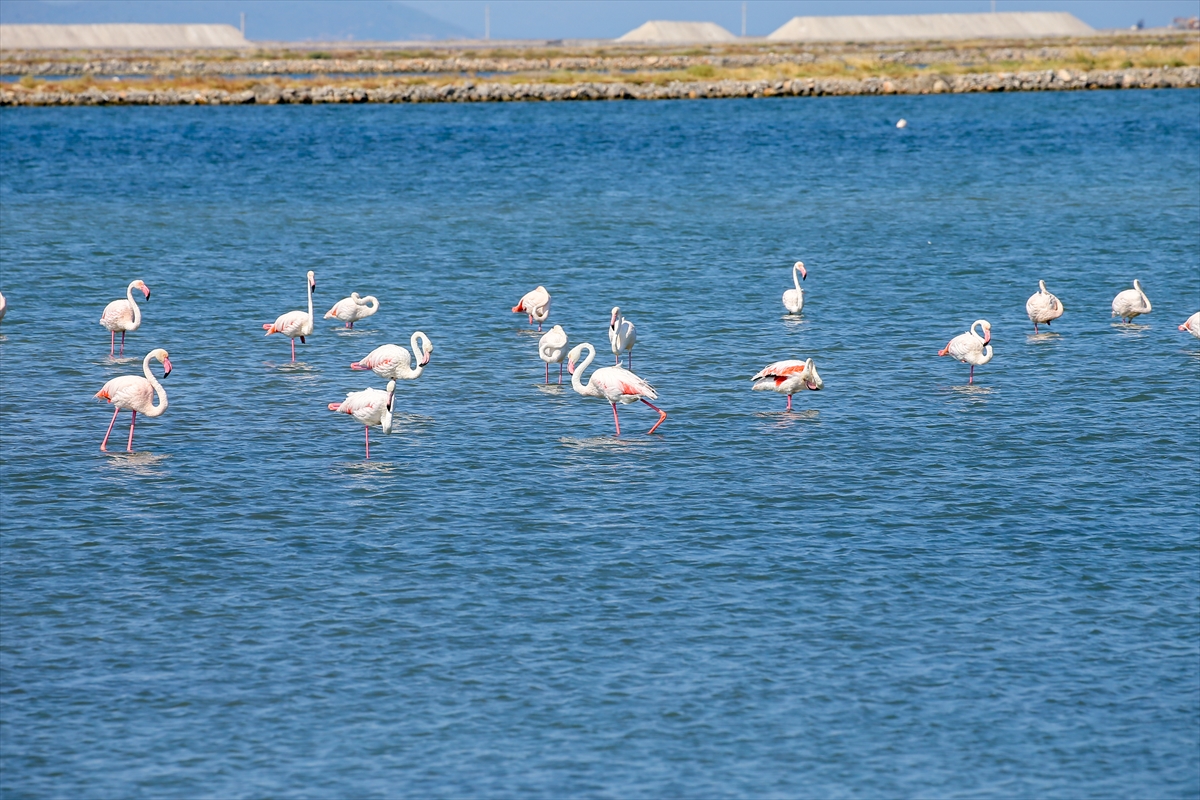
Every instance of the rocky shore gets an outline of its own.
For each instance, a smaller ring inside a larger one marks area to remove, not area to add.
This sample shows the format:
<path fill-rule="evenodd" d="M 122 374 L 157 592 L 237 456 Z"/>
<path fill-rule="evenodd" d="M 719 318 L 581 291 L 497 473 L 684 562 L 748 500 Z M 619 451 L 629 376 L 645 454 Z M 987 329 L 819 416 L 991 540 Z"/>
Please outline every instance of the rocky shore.
<path fill-rule="evenodd" d="M 485 102 L 599 100 L 647 100 L 792 96 L 907 95 L 919 94 L 1150 88 L 1200 88 L 1200 66 L 1080 71 L 1052 70 L 941 75 L 934 73 L 902 78 L 801 78 L 786 80 L 673 81 L 665 83 L 596 82 L 560 83 L 510 83 L 463 80 L 437 85 L 400 83 L 371 89 L 349 83 L 292 87 L 258 84 L 249 89 L 231 92 L 223 89 L 192 89 L 144 90 L 126 86 L 107 88 L 91 86 L 75 92 L 45 84 L 31 90 L 11 83 L 0 90 L 0 106 L 167 105 Z"/>

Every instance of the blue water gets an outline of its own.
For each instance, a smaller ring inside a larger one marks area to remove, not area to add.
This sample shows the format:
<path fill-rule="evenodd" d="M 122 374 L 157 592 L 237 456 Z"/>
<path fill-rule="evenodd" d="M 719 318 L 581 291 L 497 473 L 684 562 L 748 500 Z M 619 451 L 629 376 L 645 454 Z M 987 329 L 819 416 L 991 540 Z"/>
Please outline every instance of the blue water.
<path fill-rule="evenodd" d="M 1200 306 L 1200 91 L 1171 90 L 971 96 L 448 106 L 12 109 L 0 111 L 0 286 L 11 306 L 0 327 L 0 789 L 5 797 L 1197 797 L 1200 786 L 1200 342 L 1175 328 Z M 538 283 L 553 293 L 552 322 L 605 350 L 609 308 L 618 304 L 639 329 L 633 369 L 655 385 L 669 417 L 653 437 L 646 406 L 624 407 L 619 440 L 606 403 L 542 385 L 535 335 L 509 307 Z M 381 380 L 347 364 L 419 327 L 436 345 L 425 376 L 398 388 L 396 428 L 363 459 L 363 429 L 325 405 Z M 169 411 L 138 423 L 134 455 L 124 454 L 125 413 L 105 455 L 97 449 L 112 412 L 91 395 L 155 346 L 170 351 Z M 353 289 L 380 297 L 381 311 L 349 333 L 323 320 L 290 366 L 287 339 L 263 336 L 261 324 L 303 304 L 305 270 L 316 271 L 318 316 Z M 153 289 L 124 361 L 111 362 L 99 312 L 136 277 Z M 795 398 L 749 391 L 751 374 L 774 359 L 814 356 L 826 388 Z M 935 352 L 979 317 L 991 320 L 996 356 L 967 388 L 967 368 Z M 1065 302 L 1066 315 L 1037 338 L 1023 311 L 1040 278 Z M 1111 321 L 1108 303 L 1137 277 L 1155 305 L 1135 326 Z M 780 299 L 796 258 L 809 266 L 804 314 L 785 319 Z"/>

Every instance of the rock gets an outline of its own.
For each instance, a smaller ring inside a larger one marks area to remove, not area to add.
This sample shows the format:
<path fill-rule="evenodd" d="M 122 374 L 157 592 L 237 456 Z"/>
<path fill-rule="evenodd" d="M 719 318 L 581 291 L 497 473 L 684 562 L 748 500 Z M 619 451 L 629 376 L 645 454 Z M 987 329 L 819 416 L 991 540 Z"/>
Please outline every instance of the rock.
<path fill-rule="evenodd" d="M 260 83 L 255 85 L 249 90 L 253 96 L 255 104 L 262 104 L 273 105 L 279 103 L 281 98 L 281 93 L 278 87 L 273 85 Z"/>

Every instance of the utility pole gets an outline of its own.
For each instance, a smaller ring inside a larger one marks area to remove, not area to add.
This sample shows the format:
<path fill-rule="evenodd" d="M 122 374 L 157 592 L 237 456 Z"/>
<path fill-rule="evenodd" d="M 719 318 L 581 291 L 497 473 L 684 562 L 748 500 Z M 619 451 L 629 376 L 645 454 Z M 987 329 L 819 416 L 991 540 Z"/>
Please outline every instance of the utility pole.
<path fill-rule="evenodd" d="M 245 33 L 245 12 L 240 12 L 240 31 L 244 39 Z"/>
<path fill-rule="evenodd" d="M 490 6 L 485 4 L 485 40 L 490 40 Z"/>
<path fill-rule="evenodd" d="M 996 0 L 991 0 L 991 13 L 996 13 Z"/>
<path fill-rule="evenodd" d="M 746 35 L 746 24 L 747 4 L 744 0 L 741 5 L 741 10 L 742 14 L 741 19 L 741 36 L 744 38 Z"/>

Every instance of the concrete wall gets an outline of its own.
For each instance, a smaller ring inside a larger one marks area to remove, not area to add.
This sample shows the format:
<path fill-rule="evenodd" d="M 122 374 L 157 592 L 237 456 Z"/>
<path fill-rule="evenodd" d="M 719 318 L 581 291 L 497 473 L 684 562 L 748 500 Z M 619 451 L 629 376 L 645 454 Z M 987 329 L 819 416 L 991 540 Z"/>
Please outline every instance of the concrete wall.
<path fill-rule="evenodd" d="M 738 37 L 712 22 L 686 22 L 653 20 L 646 23 L 620 37 L 615 41 L 626 43 L 694 43 L 735 41 Z"/>
<path fill-rule="evenodd" d="M 253 47 L 252 43 L 245 39 L 237 28 L 230 25 L 205 24 L 201 25 L 107 24 L 88 25 L 0 25 L 0 49 L 126 48 L 133 49 L 160 48 L 180 49 Z"/>
<path fill-rule="evenodd" d="M 1090 26 L 1066 12 L 1009 12 L 1003 13 L 904 15 L 805 17 L 795 17 L 768 36 L 769 40 L 819 42 L 832 42 L 946 39 L 997 38 L 1017 38 L 1059 36 L 1086 36 L 1095 32 Z"/>

